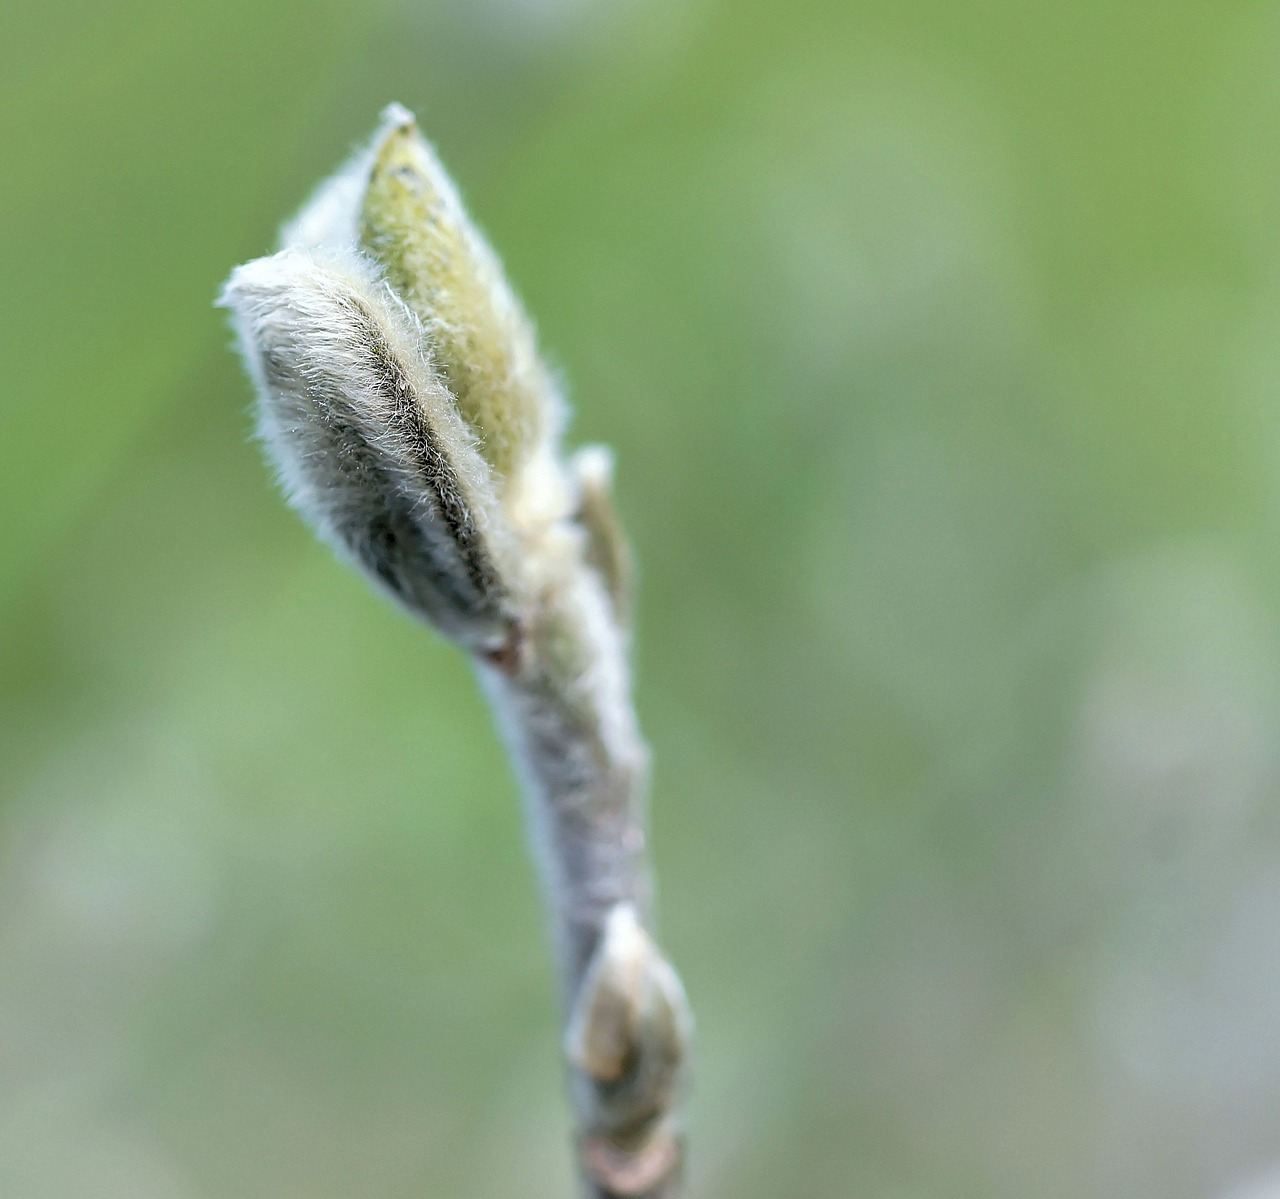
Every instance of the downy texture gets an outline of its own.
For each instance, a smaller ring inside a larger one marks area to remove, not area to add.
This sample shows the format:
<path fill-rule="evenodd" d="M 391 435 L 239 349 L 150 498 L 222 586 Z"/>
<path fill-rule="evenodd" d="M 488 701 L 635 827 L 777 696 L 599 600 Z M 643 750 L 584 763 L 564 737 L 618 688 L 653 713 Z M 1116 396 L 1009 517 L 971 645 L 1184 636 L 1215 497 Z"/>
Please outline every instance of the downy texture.
<path fill-rule="evenodd" d="M 323 539 L 408 610 L 472 653 L 522 781 L 530 834 L 552 920 L 563 983 L 566 1057 L 578 1119 L 578 1158 L 590 1196 L 673 1197 L 678 1186 L 682 1141 L 675 1111 L 686 1068 L 691 1027 L 682 985 L 647 929 L 650 890 L 644 849 L 647 755 L 632 708 L 627 658 L 632 565 L 611 492 L 612 457 L 603 447 L 589 447 L 566 459 L 559 445 L 565 405 L 537 350 L 533 328 L 439 161 L 405 109 L 392 105 L 371 143 L 320 188 L 283 232 L 280 252 L 236 268 L 222 294 L 259 397 L 258 429 L 288 498 Z"/>

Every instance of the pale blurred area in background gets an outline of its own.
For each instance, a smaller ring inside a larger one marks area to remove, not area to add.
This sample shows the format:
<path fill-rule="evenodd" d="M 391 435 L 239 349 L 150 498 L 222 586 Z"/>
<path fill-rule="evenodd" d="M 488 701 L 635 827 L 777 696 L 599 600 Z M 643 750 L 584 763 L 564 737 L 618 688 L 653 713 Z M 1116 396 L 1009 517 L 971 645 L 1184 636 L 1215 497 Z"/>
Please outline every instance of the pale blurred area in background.
<path fill-rule="evenodd" d="M 415 109 L 510 268 L 578 405 L 573 436 L 615 445 L 622 505 L 643 565 L 638 661 L 640 713 L 655 754 L 653 820 L 665 939 L 700 1020 L 689 1198 L 1273 1199 L 1280 1194 L 1280 4 L 1098 0 L 1068 5 L 828 0 L 483 0 L 479 3 L 18 0 L 0 46 L 0 1195 L 7 1199 L 483 1199 L 571 1194 L 552 976 L 513 783 L 464 660 L 340 568 L 278 500 L 250 437 L 249 392 L 212 299 L 231 265 L 270 249 L 275 228 L 395 98 Z"/>

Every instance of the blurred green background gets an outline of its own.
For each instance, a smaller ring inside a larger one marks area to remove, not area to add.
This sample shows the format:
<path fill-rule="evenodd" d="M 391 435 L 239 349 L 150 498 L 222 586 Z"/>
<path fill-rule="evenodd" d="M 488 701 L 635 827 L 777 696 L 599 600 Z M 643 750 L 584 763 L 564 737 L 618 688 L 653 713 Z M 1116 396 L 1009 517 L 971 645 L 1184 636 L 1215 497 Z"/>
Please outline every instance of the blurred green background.
<path fill-rule="evenodd" d="M 872 1199 L 1260 1199 L 1280 1192 L 1280 4 L 1216 0 L 1100 0 L 1071 4 L 713 0 L 321 0 L 311 3 L 17 0 L 0 36 L 0 1167 L 4 1199 L 308 1199 L 567 1196 L 571 1185 L 551 971 L 513 783 L 465 661 L 338 566 L 283 506 L 250 439 L 250 393 L 212 298 L 231 265 L 270 249 L 276 226 L 396 98 L 415 109 L 507 263 L 576 399 L 575 437 L 617 447 L 621 501 L 643 565 L 638 700 L 656 760 L 653 815 L 665 938 L 700 1018 L 690 1199 L 839 1195 Z"/>

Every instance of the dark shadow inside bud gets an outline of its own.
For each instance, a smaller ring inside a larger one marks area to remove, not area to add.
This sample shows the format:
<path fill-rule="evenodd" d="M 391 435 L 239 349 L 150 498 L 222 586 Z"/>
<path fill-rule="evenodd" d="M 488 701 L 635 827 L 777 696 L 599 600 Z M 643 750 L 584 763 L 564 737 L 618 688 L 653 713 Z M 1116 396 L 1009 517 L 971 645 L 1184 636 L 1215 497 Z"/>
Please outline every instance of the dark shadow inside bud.
<path fill-rule="evenodd" d="M 376 317 L 354 298 L 343 297 L 347 328 L 364 359 L 357 393 L 324 367 L 324 355 L 302 354 L 302 347 L 272 348 L 261 356 L 270 395 L 263 428 L 277 452 L 293 459 L 292 475 L 302 481 L 305 492 L 294 497 L 325 535 L 400 602 L 470 648 L 488 652 L 509 643 L 513 623 L 508 598 L 449 454 L 423 411 L 413 385 L 381 331 Z"/>
<path fill-rule="evenodd" d="M 461 578 L 452 561 L 451 548 L 442 546 L 444 527 L 433 530 L 434 512 L 423 512 L 422 499 L 404 494 L 403 484 L 380 466 L 381 458 L 354 426 L 340 422 L 338 413 L 330 412 L 329 434 L 332 440 L 335 466 L 352 482 L 348 495 L 356 498 L 333 513 L 333 532 L 355 560 L 410 609 L 444 625 L 459 614 L 480 623 L 493 614 L 493 592 L 474 577 L 482 571 L 469 568 Z M 464 555 L 457 555 L 457 565 L 472 565 Z"/>
<path fill-rule="evenodd" d="M 470 583 L 478 594 L 497 597 L 500 586 L 495 567 L 481 540 L 475 520 L 463 496 L 452 464 L 443 450 L 439 439 L 425 420 L 413 396 L 411 385 L 385 343 L 377 334 L 376 326 L 369 320 L 372 356 L 376 365 L 379 389 L 388 404 L 389 431 L 400 443 L 404 462 L 423 485 L 416 493 L 431 500 L 431 518 L 442 524 L 456 548 Z"/>

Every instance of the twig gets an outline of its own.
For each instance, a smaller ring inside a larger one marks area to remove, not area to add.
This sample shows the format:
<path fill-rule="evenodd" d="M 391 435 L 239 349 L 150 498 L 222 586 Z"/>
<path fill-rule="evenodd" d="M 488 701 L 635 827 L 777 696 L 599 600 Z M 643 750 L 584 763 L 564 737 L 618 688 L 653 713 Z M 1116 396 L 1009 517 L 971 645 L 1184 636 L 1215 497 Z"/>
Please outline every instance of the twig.
<path fill-rule="evenodd" d="M 371 143 L 320 189 L 283 233 L 281 252 L 235 269 L 219 301 L 232 311 L 244 358 L 259 392 L 259 430 L 288 496 L 321 537 L 414 615 L 425 619 L 472 654 L 523 783 L 530 835 L 550 910 L 563 983 L 564 1045 L 578 1127 L 578 1153 L 586 1194 L 595 1199 L 676 1199 L 683 1154 L 677 1108 L 689 1057 L 690 1018 L 680 981 L 652 940 L 645 838 L 647 755 L 634 718 L 628 664 L 631 563 L 611 496 L 609 451 L 591 446 L 567 460 L 559 446 L 565 406 L 537 351 L 533 331 L 490 249 L 469 220 L 449 177 L 405 110 L 392 105 Z"/>

